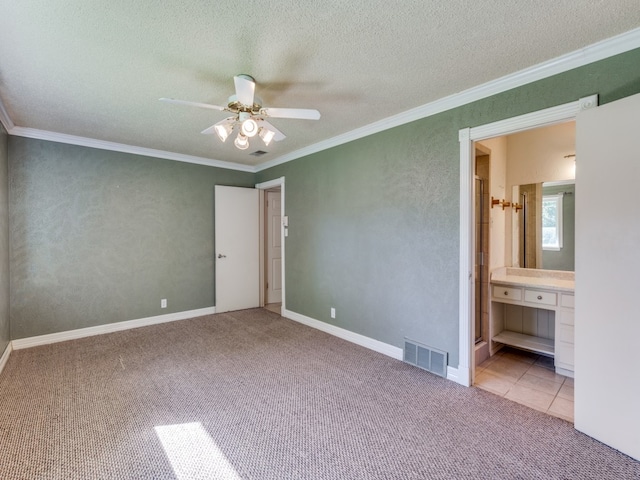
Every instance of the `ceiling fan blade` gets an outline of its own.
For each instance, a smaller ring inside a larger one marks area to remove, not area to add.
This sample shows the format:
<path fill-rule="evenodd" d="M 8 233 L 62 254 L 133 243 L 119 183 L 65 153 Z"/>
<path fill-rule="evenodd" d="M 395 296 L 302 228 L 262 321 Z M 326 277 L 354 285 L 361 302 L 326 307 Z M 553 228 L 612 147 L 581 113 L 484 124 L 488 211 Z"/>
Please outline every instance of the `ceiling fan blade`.
<path fill-rule="evenodd" d="M 236 97 L 238 101 L 242 104 L 246 106 L 252 106 L 254 102 L 255 86 L 255 82 L 251 76 L 245 75 L 238 75 L 234 77 L 234 81 L 236 93 Z"/>
<path fill-rule="evenodd" d="M 201 134 L 206 134 L 206 135 L 210 134 L 214 134 L 215 133 L 215 129 L 216 125 L 212 125 L 212 126 L 202 131 Z"/>
<path fill-rule="evenodd" d="M 273 140 L 276 141 L 280 141 L 285 139 L 286 135 L 284 134 L 270 123 L 264 120 L 257 120 L 259 127 L 264 127 L 269 130 L 273 131 L 275 135 L 274 134 Z"/>
<path fill-rule="evenodd" d="M 226 107 L 196 102 L 187 101 L 170 98 L 163 98 L 158 99 L 164 102 L 183 105 L 190 106 L 195 106 L 195 107 L 211 109 L 221 111 L 225 111 Z"/>
<path fill-rule="evenodd" d="M 260 110 L 260 113 L 266 116 L 274 118 L 282 118 L 301 119 L 316 120 L 320 119 L 321 115 L 319 111 L 314 109 L 304 109 L 282 108 L 264 108 Z"/>

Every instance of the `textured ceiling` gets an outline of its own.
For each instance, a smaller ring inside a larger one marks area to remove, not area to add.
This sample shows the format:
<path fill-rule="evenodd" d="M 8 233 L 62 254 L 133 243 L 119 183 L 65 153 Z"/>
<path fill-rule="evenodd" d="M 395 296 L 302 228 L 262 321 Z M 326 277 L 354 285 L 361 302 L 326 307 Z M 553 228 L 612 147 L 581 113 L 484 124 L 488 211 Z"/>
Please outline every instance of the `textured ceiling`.
<path fill-rule="evenodd" d="M 0 99 L 14 125 L 249 165 L 261 163 L 385 118 L 567 53 L 640 26 L 639 0 L 548 0 L 515 2 L 508 0 L 449 0 L 445 2 L 418 0 L 338 0 L 321 2 L 238 0 L 161 2 L 154 0 L 0 0 Z M 275 119 L 271 122 L 288 137 L 265 148 L 256 137 L 248 151 L 238 151 L 229 140 L 224 145 L 215 137 L 198 133 L 225 117 L 225 113 L 158 102 L 160 96 L 224 105 L 233 91 L 233 76 L 244 72 L 257 80 L 257 92 L 266 106 L 319 109 L 323 117 L 318 121 Z M 268 150 L 268 155 L 258 158 L 248 155 L 258 149 Z"/>

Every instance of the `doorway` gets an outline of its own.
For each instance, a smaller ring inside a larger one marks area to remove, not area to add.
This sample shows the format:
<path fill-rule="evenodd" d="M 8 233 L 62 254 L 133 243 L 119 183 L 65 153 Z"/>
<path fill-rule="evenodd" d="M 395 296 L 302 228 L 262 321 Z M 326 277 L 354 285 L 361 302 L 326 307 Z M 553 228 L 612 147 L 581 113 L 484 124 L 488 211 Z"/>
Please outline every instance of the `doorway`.
<path fill-rule="evenodd" d="M 255 186 L 260 192 L 260 289 L 260 305 L 269 310 L 282 315 L 286 309 L 285 300 L 285 239 L 287 231 L 285 212 L 285 187 L 284 176 Z"/>
<path fill-rule="evenodd" d="M 475 233 L 475 308 L 474 313 L 475 357 L 472 384 L 479 388 L 573 423 L 574 415 L 573 382 L 573 363 L 565 365 L 566 356 L 555 356 L 553 347 L 548 355 L 527 344 L 504 342 L 503 331 L 516 332 L 524 337 L 549 342 L 560 350 L 569 344 L 568 327 L 560 326 L 556 330 L 556 324 L 566 322 L 560 311 L 519 304 L 497 302 L 488 289 L 492 287 L 490 275 L 494 272 L 500 275 L 507 268 L 523 269 L 536 278 L 551 270 L 562 270 L 544 262 L 539 252 L 545 246 L 542 226 L 549 213 L 542 200 L 549 189 L 564 190 L 575 181 L 575 122 L 562 122 L 501 136 L 478 140 L 474 143 L 475 163 L 474 223 Z M 557 252 L 565 256 L 574 254 L 567 241 Z M 484 151 L 492 152 L 490 165 Z M 573 232 L 572 222 L 564 229 Z M 555 341 L 557 330 L 564 332 Z M 562 186 L 549 187 L 551 182 Z M 523 193 L 529 202 L 522 201 Z M 492 185 L 484 183 L 490 178 Z M 484 210 L 483 203 L 490 204 Z"/>
<path fill-rule="evenodd" d="M 575 120 L 579 111 L 597 106 L 597 94 L 574 102 L 477 127 L 463 129 L 459 131 L 460 151 L 460 256 L 459 279 L 459 361 L 457 369 L 450 376 L 454 381 L 469 387 L 473 381 L 475 358 L 475 322 L 474 267 L 476 263 L 474 218 L 475 202 L 474 194 L 475 174 L 475 158 L 474 141 L 507 135 L 539 127 Z"/>

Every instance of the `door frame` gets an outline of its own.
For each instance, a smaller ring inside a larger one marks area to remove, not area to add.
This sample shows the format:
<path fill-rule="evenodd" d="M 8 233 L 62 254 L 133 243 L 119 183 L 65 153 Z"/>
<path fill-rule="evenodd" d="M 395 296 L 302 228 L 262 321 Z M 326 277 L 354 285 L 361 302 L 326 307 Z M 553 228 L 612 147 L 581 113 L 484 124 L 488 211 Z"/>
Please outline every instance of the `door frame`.
<path fill-rule="evenodd" d="M 512 134 L 527 130 L 575 120 L 580 111 L 596 107 L 598 103 L 598 95 L 594 95 L 572 102 L 523 115 L 479 126 L 459 130 L 460 154 L 460 226 L 459 279 L 459 359 L 457 371 L 450 368 L 448 378 L 465 386 L 471 386 L 473 382 L 473 374 L 475 367 L 473 360 L 473 354 L 475 334 L 474 330 L 475 298 L 473 286 L 473 273 L 472 269 L 475 264 L 474 233 L 475 214 L 474 209 L 474 141 Z"/>
<path fill-rule="evenodd" d="M 280 229 L 282 257 L 281 264 L 282 292 L 282 299 L 281 312 L 284 312 L 286 308 L 286 287 L 285 264 L 285 229 L 284 225 L 285 217 L 285 177 L 283 176 L 272 180 L 256 184 L 255 188 L 259 190 L 260 207 L 260 213 L 259 217 L 260 221 L 259 231 L 260 239 L 259 238 L 260 248 L 260 305 L 265 306 L 265 295 L 266 275 L 264 263 L 265 249 L 266 242 L 265 233 L 265 194 L 267 190 L 279 187 L 281 196 L 281 220 Z"/>

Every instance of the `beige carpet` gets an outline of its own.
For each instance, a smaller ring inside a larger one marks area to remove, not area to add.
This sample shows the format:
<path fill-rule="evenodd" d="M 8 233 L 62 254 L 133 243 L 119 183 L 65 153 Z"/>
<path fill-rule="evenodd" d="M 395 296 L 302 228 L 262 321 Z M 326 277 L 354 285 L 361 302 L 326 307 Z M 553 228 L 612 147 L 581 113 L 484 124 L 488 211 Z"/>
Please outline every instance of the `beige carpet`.
<path fill-rule="evenodd" d="M 640 464 L 573 429 L 571 424 L 474 388 L 466 388 L 423 371 L 295 323 L 261 308 L 154 326 L 13 352 L 0 380 L 0 479 L 13 479 L 429 479 L 640 479 Z"/>

